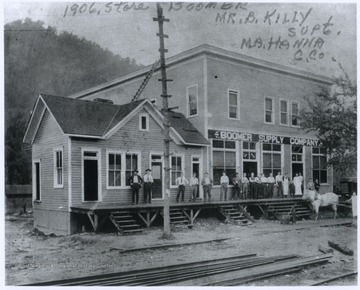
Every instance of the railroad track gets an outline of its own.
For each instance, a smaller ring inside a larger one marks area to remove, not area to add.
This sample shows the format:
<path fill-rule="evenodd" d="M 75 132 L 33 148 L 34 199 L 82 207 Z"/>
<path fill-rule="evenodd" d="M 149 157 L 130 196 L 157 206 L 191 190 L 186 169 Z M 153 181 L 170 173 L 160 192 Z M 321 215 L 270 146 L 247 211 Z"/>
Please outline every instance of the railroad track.
<path fill-rule="evenodd" d="M 107 274 L 79 278 L 33 283 L 25 286 L 152 286 L 175 285 L 189 285 L 193 286 L 208 285 L 239 285 L 248 281 L 265 277 L 273 276 L 296 271 L 303 267 L 327 262 L 333 255 L 326 255 L 304 258 L 300 258 L 295 255 L 268 257 L 259 257 L 254 254 L 248 254 L 233 257 L 229 257 L 218 259 L 201 261 L 161 267 Z"/>

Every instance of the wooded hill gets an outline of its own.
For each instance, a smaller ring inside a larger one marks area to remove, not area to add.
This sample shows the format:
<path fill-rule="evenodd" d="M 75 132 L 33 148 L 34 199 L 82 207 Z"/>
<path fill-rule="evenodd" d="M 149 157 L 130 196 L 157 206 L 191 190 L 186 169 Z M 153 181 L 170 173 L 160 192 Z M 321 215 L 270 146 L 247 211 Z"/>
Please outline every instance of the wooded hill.
<path fill-rule="evenodd" d="M 58 33 L 54 27 L 45 27 L 43 22 L 39 21 L 35 22 L 28 18 L 6 24 L 4 28 L 5 90 L 5 179 L 6 184 L 27 184 L 31 182 L 31 151 L 23 146 L 22 140 L 35 100 L 40 93 L 62 96 L 66 96 L 119 77 L 141 68 L 134 59 L 124 58 L 111 52 L 95 43 L 66 32 Z"/>

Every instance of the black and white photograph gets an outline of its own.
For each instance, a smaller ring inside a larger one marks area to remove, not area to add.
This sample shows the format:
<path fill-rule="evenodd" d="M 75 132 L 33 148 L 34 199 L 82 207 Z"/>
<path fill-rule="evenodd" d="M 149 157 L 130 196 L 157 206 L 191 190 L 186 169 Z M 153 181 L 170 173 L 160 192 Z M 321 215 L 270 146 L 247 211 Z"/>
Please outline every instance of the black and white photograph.
<path fill-rule="evenodd" d="M 4 0 L 3 5 L 3 166 L 2 187 L 4 194 L 3 280 L 3 288 L 35 286 L 114 286 L 250 287 L 309 286 L 352 288 L 358 287 L 357 230 L 357 2 L 337 3 L 313 2 L 134 2 L 14 1 Z"/>

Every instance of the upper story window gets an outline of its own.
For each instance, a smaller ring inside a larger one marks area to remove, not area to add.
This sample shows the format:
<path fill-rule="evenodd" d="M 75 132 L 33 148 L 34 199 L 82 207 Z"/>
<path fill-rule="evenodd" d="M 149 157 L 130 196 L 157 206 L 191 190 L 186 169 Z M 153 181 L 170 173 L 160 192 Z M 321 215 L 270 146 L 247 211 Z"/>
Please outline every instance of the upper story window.
<path fill-rule="evenodd" d="M 280 100 L 280 125 L 284 125 L 288 126 L 289 115 L 288 110 L 288 103 L 290 103 L 286 100 Z"/>
<path fill-rule="evenodd" d="M 196 85 L 194 86 L 188 87 L 186 90 L 187 94 L 188 112 L 188 116 L 193 116 L 198 115 L 198 86 Z"/>
<path fill-rule="evenodd" d="M 300 114 L 299 103 L 297 102 L 292 102 L 291 117 L 291 125 L 295 127 L 299 127 L 300 125 L 299 118 Z"/>
<path fill-rule="evenodd" d="M 265 97 L 264 111 L 264 115 L 265 123 L 274 124 L 274 99 L 271 97 Z"/>
<path fill-rule="evenodd" d="M 228 90 L 228 118 L 231 119 L 239 119 L 240 117 L 240 112 L 239 92 L 232 90 Z"/>
<path fill-rule="evenodd" d="M 62 148 L 60 149 L 55 149 L 54 152 L 54 187 L 61 188 L 63 187 L 63 150 Z"/>
<path fill-rule="evenodd" d="M 149 115 L 147 114 L 140 114 L 139 117 L 139 130 L 142 131 L 149 131 Z"/>

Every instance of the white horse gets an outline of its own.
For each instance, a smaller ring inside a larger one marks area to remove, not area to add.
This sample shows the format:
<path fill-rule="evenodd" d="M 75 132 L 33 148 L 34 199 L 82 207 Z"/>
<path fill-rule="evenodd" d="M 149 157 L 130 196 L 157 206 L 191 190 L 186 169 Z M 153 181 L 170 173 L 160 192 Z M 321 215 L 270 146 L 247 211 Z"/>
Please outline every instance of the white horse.
<path fill-rule="evenodd" d="M 309 191 L 305 192 L 302 198 L 303 200 L 307 200 L 311 201 L 312 206 L 313 210 L 316 214 L 315 219 L 316 222 L 318 218 L 319 208 L 322 207 L 331 206 L 334 211 L 334 219 L 336 218 L 337 212 L 337 206 L 339 202 L 339 196 L 334 193 L 330 192 L 323 194 L 317 194 L 319 193 L 313 190 L 307 190 Z"/>

